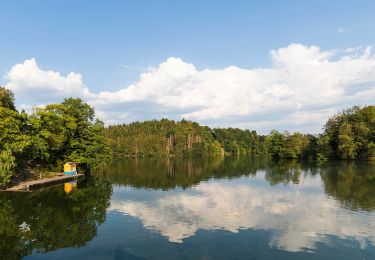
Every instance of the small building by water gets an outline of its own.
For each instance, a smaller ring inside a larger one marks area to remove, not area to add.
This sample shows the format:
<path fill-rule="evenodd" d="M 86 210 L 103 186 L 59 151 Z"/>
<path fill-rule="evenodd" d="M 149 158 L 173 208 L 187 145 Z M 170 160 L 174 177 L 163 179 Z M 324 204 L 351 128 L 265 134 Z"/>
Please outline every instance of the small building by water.
<path fill-rule="evenodd" d="M 64 174 L 69 175 L 77 174 L 76 164 L 72 162 L 68 162 L 64 164 Z"/>

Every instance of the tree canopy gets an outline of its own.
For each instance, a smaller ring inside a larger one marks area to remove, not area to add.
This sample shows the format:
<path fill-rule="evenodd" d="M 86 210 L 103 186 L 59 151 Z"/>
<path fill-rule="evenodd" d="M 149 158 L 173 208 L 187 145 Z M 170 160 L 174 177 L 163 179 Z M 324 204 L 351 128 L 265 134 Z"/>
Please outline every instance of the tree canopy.
<path fill-rule="evenodd" d="M 266 151 L 264 144 L 264 137 L 259 135 L 254 131 L 244 130 L 233 128 L 223 129 L 219 128 L 211 129 L 206 126 L 202 126 L 195 122 L 184 120 L 178 122 L 166 119 L 155 120 L 110 126 L 107 129 L 107 135 L 110 140 L 111 147 L 115 154 L 122 155 L 139 157 L 146 156 L 193 156 L 197 157 L 207 155 L 236 154 L 264 154 Z"/>
<path fill-rule="evenodd" d="M 138 157 L 149 156 L 195 156 L 228 154 L 237 155 L 241 154 L 256 155 L 269 154 L 275 159 L 316 159 L 320 160 L 333 159 L 375 159 L 375 106 L 367 106 L 361 107 L 355 106 L 329 118 L 324 128 L 324 133 L 316 135 L 299 133 L 280 132 L 274 129 L 267 135 L 259 135 L 254 131 L 235 128 L 216 128 L 212 129 L 206 126 L 201 126 L 197 123 L 184 120 L 177 122 L 168 119 L 156 120 L 109 126 L 106 131 L 111 143 L 111 147 L 115 154 Z"/>
<path fill-rule="evenodd" d="M 87 169 L 91 167 L 95 167 L 110 160 L 111 153 L 105 133 L 104 123 L 95 118 L 95 113 L 93 108 L 78 98 L 68 98 L 59 104 L 50 104 L 40 108 L 36 107 L 31 114 L 27 114 L 23 110 L 20 114 L 15 108 L 13 95 L 11 91 L 0 86 L 0 161 L 2 166 L 0 168 L 0 187 L 5 186 L 18 171 L 23 171 L 19 168 L 35 167 L 38 166 L 44 169 L 57 171 L 61 171 L 63 164 L 67 161 L 73 161 L 79 164 L 80 167 Z"/>
<path fill-rule="evenodd" d="M 318 152 L 323 156 L 328 158 L 351 159 L 375 159 L 375 106 L 363 106 L 365 107 L 354 106 L 330 118 L 324 126 L 324 132 L 320 137 L 321 140 Z"/>
<path fill-rule="evenodd" d="M 1 86 L 0 87 L 0 107 L 2 107 L 7 108 L 12 110 L 16 110 L 14 102 L 15 101 L 14 96 L 14 95 L 11 90 L 5 88 Z"/>

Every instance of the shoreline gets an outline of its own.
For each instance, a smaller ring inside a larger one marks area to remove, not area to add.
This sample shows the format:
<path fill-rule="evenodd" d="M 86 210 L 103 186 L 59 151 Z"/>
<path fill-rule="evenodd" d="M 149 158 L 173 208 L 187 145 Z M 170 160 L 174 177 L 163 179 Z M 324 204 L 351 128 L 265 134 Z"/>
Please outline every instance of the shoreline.
<path fill-rule="evenodd" d="M 75 174 L 73 175 L 63 175 L 54 177 L 46 178 L 41 178 L 41 179 L 22 182 L 16 185 L 6 189 L 0 191 L 5 192 L 29 191 L 38 188 L 42 187 L 49 186 L 60 183 L 66 181 L 77 179 L 80 177 L 84 176 L 84 174 Z"/>

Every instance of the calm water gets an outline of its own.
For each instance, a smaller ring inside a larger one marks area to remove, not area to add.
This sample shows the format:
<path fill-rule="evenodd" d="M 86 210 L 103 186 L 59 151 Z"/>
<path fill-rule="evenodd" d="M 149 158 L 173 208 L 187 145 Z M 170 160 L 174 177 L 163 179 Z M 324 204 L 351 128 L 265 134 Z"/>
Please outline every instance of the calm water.
<path fill-rule="evenodd" d="M 71 183 L 28 193 L 0 194 L 0 259 L 67 259 L 71 258 L 80 259 L 375 259 L 375 165 L 366 163 L 331 163 L 321 166 L 291 162 L 271 162 L 264 159 L 234 158 L 207 160 L 121 160 L 77 184 Z"/>

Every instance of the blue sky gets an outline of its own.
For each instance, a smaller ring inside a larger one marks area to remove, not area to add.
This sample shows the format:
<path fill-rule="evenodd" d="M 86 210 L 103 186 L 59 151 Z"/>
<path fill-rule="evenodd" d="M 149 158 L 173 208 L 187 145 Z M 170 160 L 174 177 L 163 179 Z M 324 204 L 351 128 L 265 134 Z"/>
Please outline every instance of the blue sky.
<path fill-rule="evenodd" d="M 357 48 L 351 56 L 353 60 L 375 43 L 375 1 L 285 1 L 89 1 L 14 1 L 2 0 L 0 4 L 0 39 L 0 83 L 14 89 L 19 106 L 43 105 L 40 99 L 33 97 L 30 86 L 22 86 L 17 73 L 17 87 L 13 86 L 8 74 L 14 66 L 34 58 L 37 67 L 42 71 L 53 71 L 65 78 L 71 71 L 81 76 L 82 84 L 93 94 L 104 92 L 117 92 L 141 81 L 141 74 L 156 70 L 171 57 L 178 59 L 184 64 L 193 64 L 196 71 L 214 70 L 219 72 L 231 66 L 252 71 L 256 68 L 271 69 L 277 65 L 270 52 L 290 47 L 292 43 L 303 45 L 308 52 L 311 46 L 316 46 L 323 52 L 332 53 L 325 58 L 330 62 L 343 59 L 345 50 Z M 141 107 L 153 108 L 153 117 L 169 116 L 178 119 L 185 115 L 190 119 L 214 126 L 260 127 L 265 132 L 272 126 L 251 123 L 261 121 L 265 118 L 278 119 L 299 111 L 301 104 L 297 104 L 295 109 L 281 105 L 267 114 L 257 108 L 256 113 L 245 107 L 236 114 L 225 113 L 221 115 L 199 116 L 190 115 L 203 107 L 202 103 L 180 106 L 163 101 L 151 102 L 146 96 L 138 97 L 133 101 L 127 92 L 123 100 L 117 101 L 116 110 L 105 107 L 93 95 L 87 95 L 83 98 L 95 105 L 107 122 L 114 123 L 148 119 Z M 301 112 L 326 110 L 332 112 L 354 103 L 361 103 L 361 98 L 339 104 L 328 100 L 326 104 L 311 104 Z M 297 127 L 282 122 L 274 128 L 305 131 L 318 131 L 316 127 L 301 124 Z M 361 69 L 360 84 L 365 84 L 368 91 L 373 91 L 372 79 Z M 288 79 L 289 84 L 278 78 L 275 82 L 267 83 L 289 86 L 294 80 Z M 128 115 L 116 116 L 121 109 L 131 109 Z M 213 87 L 206 83 L 196 87 L 204 91 Z M 43 101 L 55 101 L 59 96 L 54 97 L 51 90 L 50 98 Z M 235 84 L 235 76 L 231 75 L 228 85 Z M 281 92 L 289 87 L 281 87 L 274 91 Z M 258 92 L 265 93 L 267 85 Z M 332 70 L 333 78 L 338 68 Z M 201 80 L 202 74 L 193 80 Z M 345 88 L 345 93 L 354 92 Z M 281 111 L 279 116 L 272 111 Z M 21 94 L 31 93 L 29 97 Z M 366 66 L 372 65 L 372 59 Z M 28 69 L 23 73 L 32 73 Z M 252 85 L 248 88 L 258 88 Z"/>

